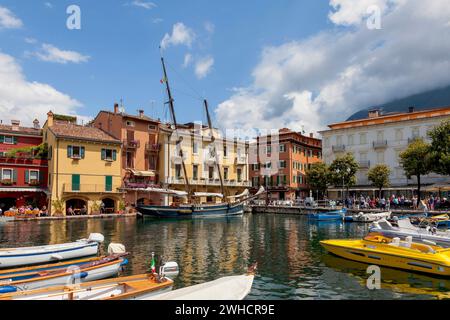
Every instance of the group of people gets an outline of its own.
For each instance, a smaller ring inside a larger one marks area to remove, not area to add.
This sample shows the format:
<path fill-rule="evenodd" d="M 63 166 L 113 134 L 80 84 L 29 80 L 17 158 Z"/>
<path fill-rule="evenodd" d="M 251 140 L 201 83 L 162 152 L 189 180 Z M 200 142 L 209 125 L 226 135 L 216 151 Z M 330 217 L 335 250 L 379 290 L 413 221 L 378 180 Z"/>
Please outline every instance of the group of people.
<path fill-rule="evenodd" d="M 347 208 L 372 209 L 379 208 L 384 210 L 403 208 L 410 208 L 414 210 L 418 210 L 425 209 L 424 205 L 428 211 L 448 207 L 450 203 L 446 198 L 435 197 L 432 195 L 425 198 L 424 200 L 420 201 L 416 195 L 409 199 L 402 195 L 397 195 L 393 194 L 388 197 L 375 197 L 365 196 L 361 194 L 358 197 L 354 196 L 350 196 L 345 199 L 345 205 Z"/>
<path fill-rule="evenodd" d="M 68 216 L 79 215 L 87 215 L 88 211 L 87 207 L 86 205 L 82 205 L 84 206 L 80 209 L 75 209 L 71 206 L 70 205 L 67 209 L 67 214 Z"/>
<path fill-rule="evenodd" d="M 5 209 L 0 207 L 0 216 L 4 215 L 8 212 L 14 215 L 34 214 L 35 216 L 44 217 L 48 216 L 49 212 L 46 206 L 44 206 L 41 208 L 35 207 L 37 206 L 27 205 L 26 205 L 18 207 L 14 206 L 12 207 L 8 210 Z"/>

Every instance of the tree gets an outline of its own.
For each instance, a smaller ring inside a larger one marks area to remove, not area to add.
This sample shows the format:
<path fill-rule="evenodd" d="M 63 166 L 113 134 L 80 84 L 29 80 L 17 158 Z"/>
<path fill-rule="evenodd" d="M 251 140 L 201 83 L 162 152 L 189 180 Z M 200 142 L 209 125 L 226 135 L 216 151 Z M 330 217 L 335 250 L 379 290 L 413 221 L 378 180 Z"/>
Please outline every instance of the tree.
<path fill-rule="evenodd" d="M 391 173 L 391 169 L 387 165 L 383 164 L 379 164 L 369 170 L 368 175 L 368 179 L 373 183 L 371 184 L 379 189 L 379 196 L 381 199 L 382 193 L 382 189 L 389 186 L 390 182 L 389 177 Z"/>
<path fill-rule="evenodd" d="M 450 120 L 446 120 L 448 121 L 443 121 L 440 125 L 431 130 L 428 134 L 432 141 L 430 147 L 429 161 L 433 172 L 444 175 L 450 175 Z"/>
<path fill-rule="evenodd" d="M 346 155 L 336 158 L 331 164 L 329 168 L 330 175 L 331 179 L 331 183 L 336 186 L 345 185 L 348 193 L 348 188 L 356 184 L 356 173 L 359 168 L 359 166 L 353 155 L 351 153 L 347 153 Z"/>
<path fill-rule="evenodd" d="M 423 139 L 417 139 L 410 143 L 407 149 L 400 154 L 400 162 L 404 170 L 406 175 L 410 179 L 412 175 L 417 177 L 417 190 L 419 201 L 421 198 L 420 190 L 421 186 L 421 176 L 427 174 L 431 171 L 430 168 L 430 159 L 429 155 L 430 149 L 430 145 L 424 142 Z"/>
<path fill-rule="evenodd" d="M 328 185 L 330 181 L 330 173 L 326 164 L 324 163 L 316 163 L 311 165 L 311 168 L 306 171 L 306 177 L 309 185 L 312 189 L 317 191 L 323 196 L 327 189 Z"/>

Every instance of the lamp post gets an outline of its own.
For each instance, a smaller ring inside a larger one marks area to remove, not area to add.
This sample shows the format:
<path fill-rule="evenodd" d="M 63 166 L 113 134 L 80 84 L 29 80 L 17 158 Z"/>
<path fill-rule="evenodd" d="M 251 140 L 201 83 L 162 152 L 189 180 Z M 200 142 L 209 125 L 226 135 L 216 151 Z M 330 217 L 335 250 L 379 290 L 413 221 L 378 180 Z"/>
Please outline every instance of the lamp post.
<path fill-rule="evenodd" d="M 342 203 L 344 207 L 345 205 L 345 197 L 344 193 L 345 185 L 345 176 L 343 171 L 342 178 Z M 348 168 L 346 170 L 349 175 L 351 171 L 351 170 L 352 169 Z M 339 176 L 340 171 L 341 172 L 339 168 L 337 170 L 336 168 L 336 172 Z"/>

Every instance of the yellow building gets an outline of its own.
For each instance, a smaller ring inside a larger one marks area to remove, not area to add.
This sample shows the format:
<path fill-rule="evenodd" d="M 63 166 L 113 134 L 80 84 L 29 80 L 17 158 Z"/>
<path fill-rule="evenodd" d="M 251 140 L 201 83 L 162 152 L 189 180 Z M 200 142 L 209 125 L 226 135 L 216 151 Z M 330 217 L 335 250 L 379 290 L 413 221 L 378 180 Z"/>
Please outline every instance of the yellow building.
<path fill-rule="evenodd" d="M 50 111 L 43 129 L 44 141 L 48 144 L 49 152 L 49 189 L 51 193 L 51 214 L 69 213 L 73 210 L 75 214 L 89 214 L 101 212 L 112 213 L 118 211 L 122 195 L 118 190 L 122 185 L 121 170 L 121 141 L 101 130 L 94 127 L 76 125 L 76 118 L 56 115 Z"/>
<path fill-rule="evenodd" d="M 159 139 L 161 146 L 159 164 L 159 170 L 160 184 L 166 188 L 185 191 L 185 181 L 179 149 L 181 147 L 183 151 L 188 181 L 192 192 L 222 193 L 219 175 L 216 163 L 216 158 L 211 152 L 213 145 L 209 128 L 198 124 L 180 125 L 177 131 L 172 130 L 169 125 L 161 125 Z M 242 193 L 246 188 L 250 187 L 248 167 L 248 145 L 245 141 L 223 139 L 218 131 L 214 128 L 215 144 L 218 159 L 225 188 L 225 196 L 230 196 Z M 198 202 L 206 203 L 218 200 L 211 197 L 201 197 Z M 167 197 L 162 201 L 166 205 L 175 200 L 171 197 Z M 181 136 L 182 142 L 177 144 Z"/>

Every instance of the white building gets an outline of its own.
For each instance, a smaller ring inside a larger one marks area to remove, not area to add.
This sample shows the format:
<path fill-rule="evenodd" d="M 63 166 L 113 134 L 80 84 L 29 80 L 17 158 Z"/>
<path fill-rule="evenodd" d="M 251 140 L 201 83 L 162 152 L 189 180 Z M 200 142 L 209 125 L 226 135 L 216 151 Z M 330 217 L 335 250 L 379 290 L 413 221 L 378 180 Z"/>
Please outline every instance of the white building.
<path fill-rule="evenodd" d="M 323 154 L 324 162 L 329 165 L 338 156 L 347 153 L 352 153 L 360 166 L 357 176 L 357 185 L 350 188 L 350 192 L 363 193 L 371 195 L 375 191 L 367 177 L 368 170 L 377 164 L 387 164 L 391 169 L 390 179 L 391 187 L 387 189 L 390 193 L 410 195 L 412 191 L 416 189 L 416 178 L 407 179 L 399 161 L 399 154 L 406 149 L 408 145 L 414 138 L 421 137 L 426 141 L 430 141 L 427 135 L 428 131 L 440 124 L 443 120 L 450 119 L 450 107 L 415 112 L 411 107 L 407 113 L 399 113 L 381 114 L 379 110 L 369 111 L 368 118 L 342 122 L 329 125 L 330 130 L 321 131 L 323 142 Z M 450 178 L 432 173 L 421 178 L 422 185 L 428 185 L 438 183 L 450 183 Z M 341 197 L 342 186 L 337 186 L 328 190 L 331 198 Z"/>

